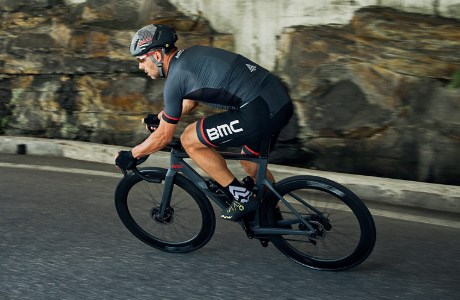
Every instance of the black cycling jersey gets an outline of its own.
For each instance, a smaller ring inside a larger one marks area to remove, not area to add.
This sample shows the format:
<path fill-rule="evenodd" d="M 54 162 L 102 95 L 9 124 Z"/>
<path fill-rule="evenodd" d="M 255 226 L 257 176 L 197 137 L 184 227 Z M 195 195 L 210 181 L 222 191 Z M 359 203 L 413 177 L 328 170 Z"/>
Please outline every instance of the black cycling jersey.
<path fill-rule="evenodd" d="M 181 50 L 171 59 L 167 78 L 164 89 L 164 109 L 163 118 L 167 123 L 177 124 L 181 116 L 183 99 L 189 99 L 207 103 L 228 110 L 221 113 L 205 117 L 196 122 L 196 134 L 202 143 L 210 147 L 227 146 L 244 146 L 243 151 L 248 154 L 259 155 L 262 139 L 271 135 L 271 148 L 275 144 L 278 134 L 292 116 L 293 108 L 291 100 L 286 90 L 278 78 L 262 67 L 243 56 L 222 49 L 200 46 L 195 46 L 185 50 Z"/>
<path fill-rule="evenodd" d="M 229 110 L 237 110 L 241 105 L 254 99 L 257 94 L 257 89 L 269 74 L 267 70 L 243 56 L 221 49 L 202 46 L 194 46 L 185 50 L 181 50 L 171 59 L 168 74 L 164 89 L 164 118 L 166 122 L 177 123 L 181 117 L 183 99 L 191 99 Z"/>

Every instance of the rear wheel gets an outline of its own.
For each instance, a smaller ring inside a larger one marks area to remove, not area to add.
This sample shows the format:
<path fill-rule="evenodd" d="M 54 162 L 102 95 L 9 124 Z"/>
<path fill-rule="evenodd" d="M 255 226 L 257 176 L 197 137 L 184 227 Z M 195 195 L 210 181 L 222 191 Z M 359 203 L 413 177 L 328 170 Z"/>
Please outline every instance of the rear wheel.
<path fill-rule="evenodd" d="M 145 176 L 153 179 L 157 182 L 146 182 L 134 174 L 121 180 L 115 191 L 115 202 L 117 213 L 124 224 L 131 233 L 145 243 L 158 249 L 169 252 L 189 252 L 204 246 L 211 238 L 215 229 L 215 214 L 207 197 L 191 181 L 180 174 L 175 174 L 170 206 L 166 210 L 163 218 L 159 217 L 160 204 L 164 186 L 163 182 L 167 170 L 158 168 L 148 168 L 140 171 Z"/>
<path fill-rule="evenodd" d="M 342 185 L 324 178 L 311 176 L 295 176 L 281 181 L 275 185 L 275 189 L 283 198 L 287 200 L 310 226 L 303 224 L 295 214 L 284 203 L 274 196 L 270 197 L 263 202 L 261 208 L 261 226 L 267 227 L 288 228 L 305 231 L 306 235 L 272 235 L 268 236 L 275 246 L 288 257 L 301 264 L 311 268 L 325 270 L 341 270 L 353 267 L 364 261 L 371 253 L 375 244 L 376 232 L 374 221 L 369 211 L 362 201 L 353 193 Z M 310 227 L 314 228 L 315 234 L 308 234 Z"/>

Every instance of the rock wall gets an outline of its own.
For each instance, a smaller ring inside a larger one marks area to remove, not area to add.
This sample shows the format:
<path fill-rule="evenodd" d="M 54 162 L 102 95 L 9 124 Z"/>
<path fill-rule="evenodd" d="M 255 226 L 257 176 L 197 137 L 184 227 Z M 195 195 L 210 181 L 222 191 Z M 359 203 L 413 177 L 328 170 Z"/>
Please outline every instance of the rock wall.
<path fill-rule="evenodd" d="M 296 105 L 296 114 L 280 138 L 279 145 L 273 155 L 273 162 L 327 170 L 453 184 L 460 184 L 460 169 L 457 165 L 460 153 L 460 90 L 448 87 L 455 73 L 460 69 L 460 24 L 458 20 L 402 12 L 391 9 L 372 7 L 358 10 L 349 24 L 342 26 L 298 26 L 289 28 L 281 35 L 274 72 L 286 81 Z M 0 134 L 81 140 L 102 143 L 132 146 L 146 138 L 146 131 L 140 124 L 141 116 L 161 110 L 163 81 L 148 80 L 129 54 L 129 42 L 134 32 L 142 25 L 154 22 L 174 25 L 179 33 L 178 47 L 184 48 L 194 44 L 208 45 L 235 50 L 233 34 L 218 34 L 202 16 L 185 16 L 165 0 L 107 1 L 5 0 L 0 9 Z M 188 122 L 214 111 L 203 107 L 183 122 L 182 127 Z"/>
<path fill-rule="evenodd" d="M 342 27 L 328 26 L 298 27 L 288 30 L 281 41 L 282 49 L 276 72 L 282 76 L 291 87 L 291 95 L 296 102 L 299 131 L 296 135 L 308 161 L 307 165 L 319 169 L 424 181 L 460 184 L 460 168 L 456 162 L 460 160 L 460 89 L 448 87 L 453 74 L 460 71 L 460 22 L 456 20 L 430 17 L 426 15 L 404 13 L 393 9 L 373 7 L 358 10 L 349 25 Z"/>
<path fill-rule="evenodd" d="M 0 35 L 0 120 L 0 130 L 3 134 L 72 139 L 111 144 L 133 145 L 145 138 L 145 132 L 139 121 L 147 113 L 161 111 L 163 81 L 152 81 L 138 70 L 138 65 L 129 52 L 129 45 L 134 32 L 142 26 L 152 22 L 173 24 L 181 34 L 178 47 L 188 47 L 195 44 L 200 44 L 232 49 L 232 36 L 215 33 L 205 20 L 187 18 L 166 1 L 120 1 L 116 0 L 106 1 L 91 0 L 67 5 L 61 1 L 12 1 L 4 1 L 1 12 Z"/>

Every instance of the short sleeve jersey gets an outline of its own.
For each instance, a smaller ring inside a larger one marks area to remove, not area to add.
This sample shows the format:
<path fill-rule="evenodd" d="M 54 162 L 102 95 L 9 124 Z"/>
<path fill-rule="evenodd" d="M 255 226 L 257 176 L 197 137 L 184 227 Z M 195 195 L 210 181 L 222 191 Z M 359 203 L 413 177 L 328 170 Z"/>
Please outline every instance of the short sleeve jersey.
<path fill-rule="evenodd" d="M 236 110 L 242 105 L 253 100 L 257 92 L 257 88 L 269 73 L 267 70 L 248 59 L 240 55 L 221 49 L 202 46 L 194 46 L 188 49 L 179 51 L 171 60 L 163 94 L 164 98 L 164 111 L 163 118 L 166 122 L 175 124 L 179 121 L 182 111 L 182 99 L 191 99 L 229 110 Z"/>

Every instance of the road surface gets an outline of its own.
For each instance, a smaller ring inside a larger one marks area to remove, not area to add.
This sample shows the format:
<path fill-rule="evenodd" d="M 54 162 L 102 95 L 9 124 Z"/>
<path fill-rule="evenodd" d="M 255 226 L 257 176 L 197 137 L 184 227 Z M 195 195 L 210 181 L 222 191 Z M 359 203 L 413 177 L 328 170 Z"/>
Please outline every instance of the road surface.
<path fill-rule="evenodd" d="M 267 248 L 262 248 L 257 240 L 249 240 L 237 224 L 228 221 L 218 220 L 216 231 L 212 240 L 200 250 L 186 254 L 172 254 L 161 252 L 140 242 L 125 229 L 114 210 L 113 192 L 121 175 L 110 165 L 59 158 L 51 158 L 0 154 L 0 299 L 460 299 L 460 220 L 458 215 L 369 204 L 375 219 L 378 237 L 374 251 L 364 263 L 352 270 L 340 272 L 315 271 L 297 264 L 286 258 L 271 245 Z"/>

